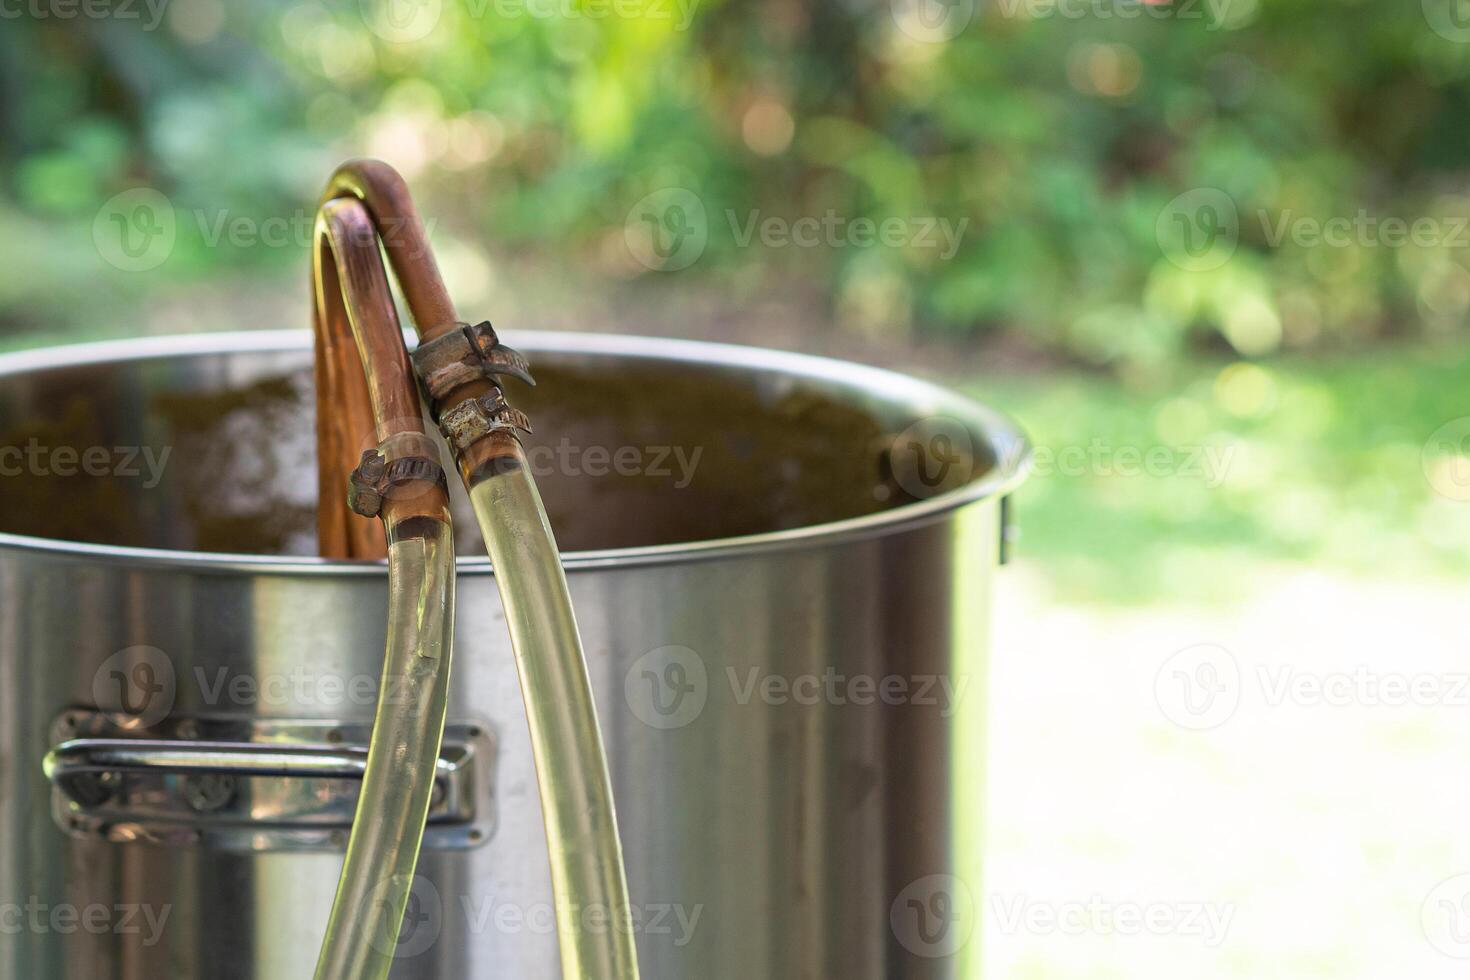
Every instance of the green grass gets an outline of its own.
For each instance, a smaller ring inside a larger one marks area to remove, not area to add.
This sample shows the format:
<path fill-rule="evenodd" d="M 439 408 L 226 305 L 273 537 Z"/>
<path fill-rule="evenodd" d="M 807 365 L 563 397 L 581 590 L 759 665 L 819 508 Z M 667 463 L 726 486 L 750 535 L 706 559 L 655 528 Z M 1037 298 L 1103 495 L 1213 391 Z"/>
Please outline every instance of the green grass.
<path fill-rule="evenodd" d="M 1424 462 L 1425 443 L 1444 424 L 1470 415 L 1470 345 L 1437 349 L 1407 348 L 1325 360 L 1283 359 L 1258 364 L 1224 362 L 1183 365 L 1168 384 L 1134 389 L 1107 378 L 1079 374 L 982 377 L 962 387 L 1016 417 L 1032 437 L 1044 465 L 1053 457 L 1070 465 L 1034 475 L 1015 499 L 1022 535 L 1020 550 L 1064 595 L 1107 602 L 1228 599 L 1250 592 L 1253 580 L 1283 562 L 1329 571 L 1420 579 L 1470 575 L 1470 505 L 1435 491 Z M 1153 474 L 1124 475 L 1105 452 L 1122 447 L 1157 453 Z M 1189 466 L 1194 447 L 1209 447 L 1222 465 L 1215 471 Z M 1441 486 L 1454 489 L 1455 468 L 1431 455 L 1430 469 Z"/>

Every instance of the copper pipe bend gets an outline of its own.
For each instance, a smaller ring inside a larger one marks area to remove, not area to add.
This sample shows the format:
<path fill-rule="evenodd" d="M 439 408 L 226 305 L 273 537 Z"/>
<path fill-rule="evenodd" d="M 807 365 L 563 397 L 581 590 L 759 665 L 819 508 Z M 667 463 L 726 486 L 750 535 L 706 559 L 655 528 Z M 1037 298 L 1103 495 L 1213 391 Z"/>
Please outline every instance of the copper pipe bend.
<path fill-rule="evenodd" d="M 462 326 L 430 247 L 426 228 L 403 178 L 390 166 L 378 160 L 358 159 L 342 164 L 330 179 L 322 203 L 323 212 L 345 200 L 359 201 L 368 213 L 402 291 L 420 341 L 432 341 Z M 511 433 L 494 433 L 456 455 L 462 477 L 469 486 L 497 461 L 515 456 L 515 438 Z M 446 395 L 434 406 L 436 417 L 451 411 L 463 403 L 495 394 L 499 388 L 490 380 L 478 380 L 464 385 Z M 360 416 L 353 424 L 362 425 Z"/>
<path fill-rule="evenodd" d="M 418 517 L 448 520 L 448 496 L 442 480 L 417 480 L 395 488 L 382 502 L 382 524 L 355 519 L 346 502 L 349 480 L 365 452 L 384 445 L 390 455 L 428 445 L 416 380 L 381 257 L 376 223 L 366 205 L 351 198 L 326 201 L 319 211 L 314 234 L 313 277 L 318 440 L 320 460 L 319 550 L 326 557 L 372 559 L 388 555 L 384 528 Z"/>

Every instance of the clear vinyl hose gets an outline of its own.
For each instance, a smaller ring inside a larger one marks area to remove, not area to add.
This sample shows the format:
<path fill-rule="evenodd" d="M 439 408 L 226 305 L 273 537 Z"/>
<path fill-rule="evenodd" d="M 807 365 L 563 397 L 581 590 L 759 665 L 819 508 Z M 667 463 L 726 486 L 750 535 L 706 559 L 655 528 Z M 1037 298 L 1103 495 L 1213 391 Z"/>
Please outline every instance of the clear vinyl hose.
<path fill-rule="evenodd" d="M 636 980 L 638 972 L 627 886 L 609 776 L 582 647 L 559 554 L 539 494 L 518 445 L 470 485 L 470 498 L 488 549 L 509 626 L 530 729 L 549 851 L 563 976 L 569 980 Z M 606 929 L 584 929 L 584 910 L 606 913 Z"/>
<path fill-rule="evenodd" d="M 449 523 L 429 518 L 411 518 L 388 528 L 389 599 L 387 648 L 367 764 L 346 858 L 315 974 L 316 980 L 380 980 L 388 975 L 413 880 L 423 828 L 427 819 L 444 729 L 452 644 L 455 559 Z"/>

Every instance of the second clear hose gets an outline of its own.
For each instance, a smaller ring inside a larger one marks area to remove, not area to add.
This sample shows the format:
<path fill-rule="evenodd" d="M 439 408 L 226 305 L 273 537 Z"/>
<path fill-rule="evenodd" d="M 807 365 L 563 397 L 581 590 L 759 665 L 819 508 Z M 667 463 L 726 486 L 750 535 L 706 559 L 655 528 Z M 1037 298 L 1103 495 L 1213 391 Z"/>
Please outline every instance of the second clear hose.
<path fill-rule="evenodd" d="M 569 980 L 636 980 L 638 973 L 630 907 L 610 781 L 584 656 L 563 568 L 538 491 L 518 447 L 470 486 L 470 499 L 489 551 L 511 634 L 533 746 L 550 857 L 563 976 Z M 606 930 L 586 930 L 582 913 L 592 908 L 606 915 Z"/>

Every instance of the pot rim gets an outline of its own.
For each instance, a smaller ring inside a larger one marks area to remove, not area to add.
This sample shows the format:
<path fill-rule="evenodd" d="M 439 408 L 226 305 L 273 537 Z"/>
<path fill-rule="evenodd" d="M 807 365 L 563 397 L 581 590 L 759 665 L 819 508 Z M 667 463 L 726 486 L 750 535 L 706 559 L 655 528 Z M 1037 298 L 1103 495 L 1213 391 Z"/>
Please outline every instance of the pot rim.
<path fill-rule="evenodd" d="M 566 571 L 717 559 L 805 547 L 818 547 L 900 532 L 932 521 L 973 502 L 1010 493 L 1024 480 L 1031 466 L 1031 444 L 1009 417 L 953 390 L 894 371 L 826 357 L 732 344 L 619 334 L 539 331 L 503 331 L 505 340 L 522 352 L 625 357 L 754 369 L 825 382 L 833 387 L 880 395 L 887 402 L 909 405 L 919 418 L 951 417 L 987 443 L 997 463 L 976 480 L 934 497 L 871 514 L 796 528 L 691 542 L 564 553 Z M 0 551 L 126 564 L 132 568 L 281 575 L 383 575 L 387 562 L 129 547 L 44 538 L 0 532 Z M 0 355 L 0 380 L 44 370 L 180 356 L 231 353 L 308 353 L 312 343 L 310 330 L 260 330 L 160 336 L 44 347 Z M 491 574 L 490 559 L 482 555 L 458 557 L 459 574 Z"/>

